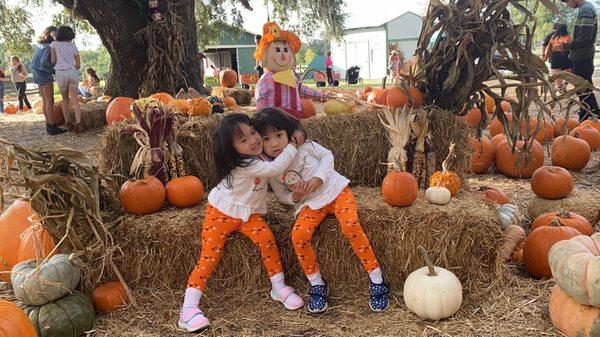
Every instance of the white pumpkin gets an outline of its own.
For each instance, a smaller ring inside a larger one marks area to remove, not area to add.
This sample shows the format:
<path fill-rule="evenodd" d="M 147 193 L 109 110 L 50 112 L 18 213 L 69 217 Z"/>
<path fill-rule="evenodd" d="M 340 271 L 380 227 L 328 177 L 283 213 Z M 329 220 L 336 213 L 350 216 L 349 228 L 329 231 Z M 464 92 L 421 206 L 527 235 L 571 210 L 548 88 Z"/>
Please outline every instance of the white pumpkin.
<path fill-rule="evenodd" d="M 330 99 L 325 103 L 324 108 L 324 112 L 327 114 L 334 114 L 351 112 L 353 108 L 353 106 L 351 103 L 342 101 L 337 99 Z"/>
<path fill-rule="evenodd" d="M 403 294 L 405 303 L 409 310 L 410 310 L 422 318 L 432 320 L 438 320 L 450 317 L 458 311 L 462 303 L 462 285 L 456 276 L 451 272 L 443 268 L 433 266 L 424 248 L 419 247 L 423 254 L 428 266 L 419 269 L 411 273 L 405 281 Z"/>
<path fill-rule="evenodd" d="M 521 222 L 521 217 L 520 213 L 518 209 L 515 205 L 511 204 L 505 204 L 496 207 L 501 223 L 500 224 L 501 230 L 505 230 L 507 226 L 512 225 L 520 226 Z"/>
<path fill-rule="evenodd" d="M 430 187 L 426 190 L 425 195 L 426 199 L 431 203 L 435 204 L 444 205 L 448 203 L 450 201 L 451 195 L 450 191 L 446 188 L 437 186 L 439 187 Z"/>

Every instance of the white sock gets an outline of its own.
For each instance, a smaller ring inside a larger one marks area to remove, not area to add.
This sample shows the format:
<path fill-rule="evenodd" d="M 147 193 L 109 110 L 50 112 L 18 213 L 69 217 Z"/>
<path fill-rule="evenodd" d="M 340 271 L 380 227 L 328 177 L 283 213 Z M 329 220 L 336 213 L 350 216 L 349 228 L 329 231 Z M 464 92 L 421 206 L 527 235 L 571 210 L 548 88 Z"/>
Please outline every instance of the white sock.
<path fill-rule="evenodd" d="M 274 290 L 278 291 L 285 287 L 286 286 L 285 282 L 284 273 L 282 272 L 279 273 L 270 277 L 271 282 Z"/>
<path fill-rule="evenodd" d="M 372 283 L 373 282 L 375 284 L 381 284 L 383 281 L 383 276 L 381 271 L 379 267 L 369 272 L 369 277 Z"/>
<path fill-rule="evenodd" d="M 185 294 L 183 308 L 198 308 L 201 296 L 202 296 L 202 292 L 198 289 L 196 288 L 188 287 L 185 292 Z"/>
<path fill-rule="evenodd" d="M 311 285 L 312 286 L 321 285 L 325 285 L 325 283 L 319 271 L 317 273 L 310 275 L 307 276 L 308 279 Z"/>

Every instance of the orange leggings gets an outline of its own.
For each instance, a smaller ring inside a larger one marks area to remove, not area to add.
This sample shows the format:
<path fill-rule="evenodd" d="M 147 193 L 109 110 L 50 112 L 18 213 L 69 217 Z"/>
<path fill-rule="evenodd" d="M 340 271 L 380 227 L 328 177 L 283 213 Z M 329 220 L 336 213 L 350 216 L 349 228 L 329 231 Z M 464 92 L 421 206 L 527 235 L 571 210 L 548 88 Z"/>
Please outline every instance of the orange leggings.
<path fill-rule="evenodd" d="M 333 213 L 339 222 L 343 233 L 348 239 L 356 255 L 360 260 L 365 270 L 369 272 L 373 270 L 379 266 L 369 241 L 360 224 L 355 199 L 350 188 L 346 187 L 334 201 L 319 210 L 313 210 L 308 207 L 303 208 L 300 212 L 295 223 L 292 233 L 292 242 L 298 259 L 304 271 L 307 276 L 319 272 L 319 268 L 315 253 L 311 244 L 311 239 L 315 230 L 326 216 Z"/>
<path fill-rule="evenodd" d="M 238 231 L 252 240 L 255 245 L 259 248 L 262 260 L 270 277 L 283 271 L 283 269 L 275 239 L 268 225 L 262 218 L 260 214 L 252 214 L 247 222 L 225 215 L 207 202 L 204 222 L 202 228 L 202 244 L 200 257 L 188 280 L 188 287 L 192 287 L 204 291 L 206 287 L 206 283 L 211 274 L 218 263 L 226 240 L 232 232 Z"/>

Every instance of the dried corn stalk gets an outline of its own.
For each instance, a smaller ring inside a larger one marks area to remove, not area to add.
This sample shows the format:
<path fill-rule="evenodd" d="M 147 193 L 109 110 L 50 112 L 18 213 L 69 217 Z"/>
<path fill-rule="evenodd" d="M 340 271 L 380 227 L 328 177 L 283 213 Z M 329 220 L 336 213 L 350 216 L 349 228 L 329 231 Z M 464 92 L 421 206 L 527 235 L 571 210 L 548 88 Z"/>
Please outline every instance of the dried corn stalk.
<path fill-rule="evenodd" d="M 384 110 L 384 115 L 387 122 L 386 124 L 379 114 L 379 118 L 384 127 L 388 130 L 388 138 L 392 146 L 388 154 L 387 162 L 388 172 L 393 171 L 406 171 L 407 155 L 405 148 L 410 138 L 409 117 L 412 111 L 412 110 L 405 106 L 402 110 L 396 109 L 392 110 L 388 109 Z"/>
<path fill-rule="evenodd" d="M 424 109 L 420 109 L 412 113 L 410 120 L 410 127 L 414 138 L 413 142 L 414 148 L 411 148 L 412 158 L 409 158 L 409 168 L 417 181 L 420 188 L 427 188 L 430 175 L 435 172 L 436 166 L 435 154 L 431 148 L 431 144 L 428 142 L 429 122 L 428 112 Z"/>

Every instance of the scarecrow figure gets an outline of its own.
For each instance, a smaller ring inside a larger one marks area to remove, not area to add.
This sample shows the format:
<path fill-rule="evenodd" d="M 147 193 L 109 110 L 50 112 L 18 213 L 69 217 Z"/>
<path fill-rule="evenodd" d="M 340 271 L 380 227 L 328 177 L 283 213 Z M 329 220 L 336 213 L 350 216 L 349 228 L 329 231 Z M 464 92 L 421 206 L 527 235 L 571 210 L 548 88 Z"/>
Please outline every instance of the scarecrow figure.
<path fill-rule="evenodd" d="M 305 118 L 302 112 L 301 98 L 314 98 L 322 100 L 327 98 L 326 94 L 298 83 L 293 70 L 296 65 L 295 55 L 300 50 L 301 42 L 297 35 L 291 32 L 281 30 L 276 22 L 268 22 L 263 27 L 263 35 L 254 54 L 255 60 L 259 61 L 265 71 L 257 83 L 255 91 L 256 106 L 258 110 L 270 107 L 278 108 L 299 119 Z"/>

